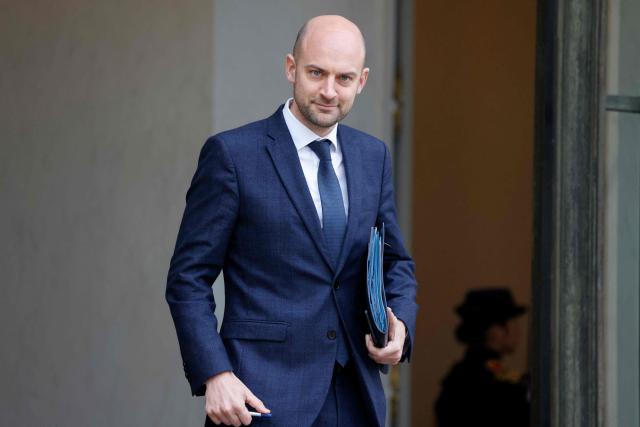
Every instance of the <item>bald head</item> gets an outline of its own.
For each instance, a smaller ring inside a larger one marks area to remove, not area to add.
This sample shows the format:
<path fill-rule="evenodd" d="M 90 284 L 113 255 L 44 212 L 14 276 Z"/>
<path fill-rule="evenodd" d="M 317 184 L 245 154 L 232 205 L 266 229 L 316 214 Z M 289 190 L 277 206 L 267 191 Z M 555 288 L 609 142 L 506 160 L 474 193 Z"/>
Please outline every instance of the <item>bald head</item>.
<path fill-rule="evenodd" d="M 293 56 L 297 59 L 301 56 L 310 40 L 312 41 L 324 37 L 330 33 L 340 37 L 342 42 L 354 44 L 360 52 L 363 67 L 365 62 L 366 50 L 364 37 L 357 25 L 342 16 L 336 15 L 322 15 L 310 19 L 300 28 L 295 41 L 293 49 Z"/>
<path fill-rule="evenodd" d="M 356 25 L 343 17 L 334 15 L 326 15 L 313 18 L 306 22 L 299 32 L 294 47 L 293 53 L 285 56 L 285 71 L 287 79 L 293 86 L 293 101 L 289 107 L 294 116 L 308 128 L 320 136 L 326 136 L 331 129 L 349 113 L 357 95 L 364 89 L 369 73 L 369 68 L 365 67 L 365 46 L 362 34 Z"/>

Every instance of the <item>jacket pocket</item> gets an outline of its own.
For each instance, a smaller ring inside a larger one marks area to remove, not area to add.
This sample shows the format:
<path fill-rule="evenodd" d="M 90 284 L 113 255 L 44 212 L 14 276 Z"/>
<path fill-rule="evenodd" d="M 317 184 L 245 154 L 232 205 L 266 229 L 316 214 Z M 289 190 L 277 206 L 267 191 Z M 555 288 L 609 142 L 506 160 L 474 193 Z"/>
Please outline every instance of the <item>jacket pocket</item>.
<path fill-rule="evenodd" d="M 257 340 L 281 342 L 286 340 L 289 325 L 285 322 L 264 321 L 254 320 L 227 320 L 223 322 L 220 333 L 221 337 L 227 339 Z"/>

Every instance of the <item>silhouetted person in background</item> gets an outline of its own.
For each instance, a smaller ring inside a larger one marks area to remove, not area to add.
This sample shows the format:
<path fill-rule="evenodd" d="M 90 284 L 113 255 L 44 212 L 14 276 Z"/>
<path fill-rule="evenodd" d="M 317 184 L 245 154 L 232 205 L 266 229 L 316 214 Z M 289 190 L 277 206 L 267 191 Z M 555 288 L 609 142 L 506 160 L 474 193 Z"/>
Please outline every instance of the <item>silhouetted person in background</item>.
<path fill-rule="evenodd" d="M 528 387 L 519 375 L 507 369 L 502 365 L 501 358 L 505 355 L 514 352 L 518 344 L 519 335 L 516 320 L 527 308 L 515 304 L 509 289 L 473 289 L 467 293 L 464 303 L 456 308 L 456 312 L 461 316 L 462 322 L 456 330 L 456 338 L 468 347 L 463 360 L 457 363 L 443 380 L 441 393 L 436 403 L 436 414 L 439 427 L 489 426 L 496 427 L 504 426 L 517 427 L 529 425 L 529 412 Z"/>

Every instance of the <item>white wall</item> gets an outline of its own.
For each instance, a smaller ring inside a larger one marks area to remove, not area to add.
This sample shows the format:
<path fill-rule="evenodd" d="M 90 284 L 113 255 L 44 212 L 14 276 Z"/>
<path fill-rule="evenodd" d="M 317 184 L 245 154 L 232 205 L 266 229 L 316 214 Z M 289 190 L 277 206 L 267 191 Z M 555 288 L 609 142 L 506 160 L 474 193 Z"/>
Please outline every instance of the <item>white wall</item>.
<path fill-rule="evenodd" d="M 164 298 L 166 273 L 184 203 L 184 194 L 195 165 L 197 153 L 210 128 L 212 109 L 212 4 L 208 1 L 130 1 L 86 2 L 78 0 L 40 1 L 2 2 L 0 17 L 0 252 L 1 289 L 0 306 L 0 426 L 192 426 L 204 424 L 202 402 L 191 397 L 183 373 L 173 325 Z"/>

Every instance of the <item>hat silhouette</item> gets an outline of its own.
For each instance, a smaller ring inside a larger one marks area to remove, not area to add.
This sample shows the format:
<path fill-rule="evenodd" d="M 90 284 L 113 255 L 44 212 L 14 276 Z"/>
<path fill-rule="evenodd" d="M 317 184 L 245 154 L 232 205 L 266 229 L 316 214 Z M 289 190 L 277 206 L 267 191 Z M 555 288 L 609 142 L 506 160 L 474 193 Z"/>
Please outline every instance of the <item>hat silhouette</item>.
<path fill-rule="evenodd" d="M 464 302 L 455 309 L 458 314 L 464 321 L 500 322 L 504 322 L 509 319 L 523 314 L 528 309 L 524 306 L 515 304 L 511 291 L 507 288 L 485 288 L 471 290 L 467 292 Z"/>

